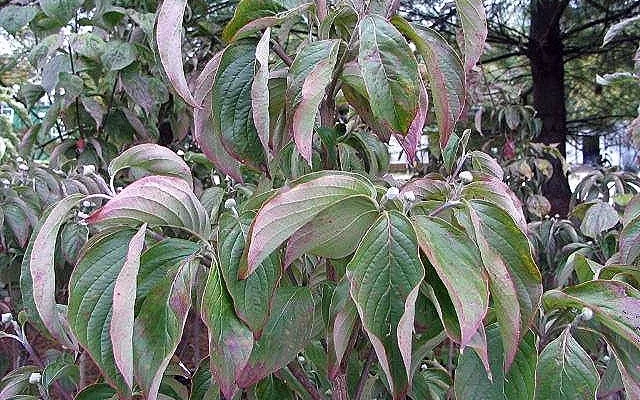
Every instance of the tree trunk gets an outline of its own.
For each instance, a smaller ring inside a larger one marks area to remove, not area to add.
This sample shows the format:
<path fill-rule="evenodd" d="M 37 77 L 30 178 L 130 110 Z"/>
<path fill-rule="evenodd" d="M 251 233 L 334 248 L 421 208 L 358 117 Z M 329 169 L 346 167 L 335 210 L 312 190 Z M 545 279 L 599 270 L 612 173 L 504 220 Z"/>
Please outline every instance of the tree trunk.
<path fill-rule="evenodd" d="M 584 136 L 582 140 L 582 144 L 583 164 L 592 165 L 596 165 L 599 163 L 600 159 L 599 136 L 595 135 L 590 136 Z"/>
<path fill-rule="evenodd" d="M 567 132 L 565 98 L 563 46 L 560 27 L 560 20 L 569 0 L 531 0 L 531 19 L 528 54 L 530 60 L 532 73 L 534 106 L 542 123 L 542 129 L 538 141 L 548 144 L 557 144 L 562 155 L 566 157 L 566 138 Z M 554 173 L 550 181 L 543 186 L 543 193 L 549 200 L 552 206 L 552 213 L 566 216 L 569 210 L 569 203 L 571 194 L 567 177 L 563 172 L 561 162 L 554 160 L 550 160 L 554 167 Z"/>

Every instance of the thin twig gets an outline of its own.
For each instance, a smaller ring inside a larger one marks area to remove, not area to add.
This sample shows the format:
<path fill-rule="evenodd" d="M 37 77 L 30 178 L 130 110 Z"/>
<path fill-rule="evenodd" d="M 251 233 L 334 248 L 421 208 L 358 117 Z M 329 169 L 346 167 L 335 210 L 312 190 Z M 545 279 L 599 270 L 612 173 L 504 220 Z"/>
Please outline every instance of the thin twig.
<path fill-rule="evenodd" d="M 276 41 L 275 40 L 271 40 L 270 44 L 272 49 L 282 60 L 286 65 L 290 67 L 293 63 L 293 59 L 287 54 L 286 53 L 282 46 Z"/>
<path fill-rule="evenodd" d="M 361 400 L 364 390 L 365 384 L 368 378 L 371 367 L 375 359 L 375 353 L 373 348 L 370 348 L 367 358 L 359 379 L 358 382 L 354 398 L 354 400 Z"/>
<path fill-rule="evenodd" d="M 288 364 L 288 368 L 292 374 L 296 379 L 306 390 L 313 400 L 323 400 L 323 398 L 320 394 L 317 389 L 312 383 L 307 376 L 300 366 L 297 360 L 295 360 Z"/>

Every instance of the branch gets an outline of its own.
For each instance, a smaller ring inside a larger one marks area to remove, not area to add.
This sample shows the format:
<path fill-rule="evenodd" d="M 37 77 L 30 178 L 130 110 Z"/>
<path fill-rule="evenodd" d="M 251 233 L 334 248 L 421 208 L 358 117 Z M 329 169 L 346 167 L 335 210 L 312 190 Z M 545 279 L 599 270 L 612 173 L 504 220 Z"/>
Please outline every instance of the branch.
<path fill-rule="evenodd" d="M 375 353 L 373 349 L 374 348 L 370 348 L 367 358 L 359 379 L 358 382 L 354 398 L 354 400 L 361 400 L 364 391 L 364 387 L 369 374 L 370 369 L 374 361 L 375 357 Z"/>
<path fill-rule="evenodd" d="M 288 368 L 292 374 L 305 389 L 313 400 L 323 400 L 323 398 L 320 394 L 315 386 L 311 382 L 296 360 L 295 360 L 288 364 Z"/>
<path fill-rule="evenodd" d="M 280 44 L 274 40 L 271 40 L 270 44 L 272 49 L 282 60 L 286 65 L 290 67 L 293 63 L 293 59 L 288 55 Z"/>

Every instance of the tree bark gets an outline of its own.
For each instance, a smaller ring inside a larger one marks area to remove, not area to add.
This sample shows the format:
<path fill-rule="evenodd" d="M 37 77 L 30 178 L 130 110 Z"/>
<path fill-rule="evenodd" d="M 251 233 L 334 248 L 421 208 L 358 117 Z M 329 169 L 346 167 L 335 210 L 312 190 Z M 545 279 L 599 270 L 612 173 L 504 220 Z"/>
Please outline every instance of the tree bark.
<path fill-rule="evenodd" d="M 600 159 L 599 136 L 594 135 L 592 136 L 584 136 L 582 139 L 582 144 L 583 164 L 596 165 L 599 163 Z"/>
<path fill-rule="evenodd" d="M 528 55 L 531 65 L 534 106 L 542 123 L 542 129 L 538 140 L 546 144 L 557 144 L 562 155 L 566 157 L 567 116 L 565 102 L 564 67 L 564 51 L 560 27 L 560 19 L 568 4 L 568 0 L 531 0 L 531 18 Z M 566 216 L 569 210 L 569 202 L 571 194 L 567 177 L 563 172 L 561 162 L 553 159 L 554 173 L 550 181 L 543 185 L 543 193 L 549 200 L 552 206 L 552 213 Z"/>

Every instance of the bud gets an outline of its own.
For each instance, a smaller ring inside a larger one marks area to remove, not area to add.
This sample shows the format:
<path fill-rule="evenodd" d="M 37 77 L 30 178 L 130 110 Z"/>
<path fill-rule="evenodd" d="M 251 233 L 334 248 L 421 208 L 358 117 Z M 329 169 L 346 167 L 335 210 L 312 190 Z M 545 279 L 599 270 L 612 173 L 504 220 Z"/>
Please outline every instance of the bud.
<path fill-rule="evenodd" d="M 390 187 L 387 191 L 385 195 L 385 197 L 389 200 L 393 200 L 397 198 L 399 196 L 400 192 L 398 188 L 396 187 Z"/>
<path fill-rule="evenodd" d="M 427 364 L 423 363 L 420 365 L 420 369 L 423 371 L 427 370 L 428 368 Z"/>
<path fill-rule="evenodd" d="M 84 202 L 83 200 L 82 206 L 86 208 L 88 208 L 92 207 L 93 204 L 90 201 L 86 200 Z"/>
<path fill-rule="evenodd" d="M 462 171 L 459 175 L 460 180 L 464 183 L 469 183 L 473 181 L 473 175 L 468 171 Z"/>
<path fill-rule="evenodd" d="M 29 168 L 27 164 L 22 163 L 18 165 L 18 169 L 22 171 L 28 171 L 29 169 Z"/>
<path fill-rule="evenodd" d="M 12 321 L 13 319 L 13 317 L 11 313 L 3 313 L 1 317 L 1 322 L 4 323 L 8 323 Z"/>
<path fill-rule="evenodd" d="M 42 377 L 40 373 L 35 373 L 34 371 L 29 377 L 29 383 L 32 384 L 37 384 L 41 382 L 41 379 Z"/>
<path fill-rule="evenodd" d="M 2 179 L 1 183 L 6 186 L 9 186 L 11 182 L 7 179 Z"/>
<path fill-rule="evenodd" d="M 306 360 L 304 359 L 306 358 L 301 355 L 300 354 L 297 358 L 297 359 L 300 363 L 304 363 Z"/>
<path fill-rule="evenodd" d="M 83 165 L 83 170 L 82 174 L 85 175 L 91 174 L 96 172 L 96 168 L 95 165 Z"/>
<path fill-rule="evenodd" d="M 584 307 L 581 312 L 580 316 L 584 321 L 588 321 L 592 319 L 593 317 L 593 312 L 590 308 L 586 307 Z"/>
<path fill-rule="evenodd" d="M 216 184 L 216 186 L 220 185 L 221 181 L 220 176 L 218 175 L 213 175 L 212 179 L 215 186 Z"/>
<path fill-rule="evenodd" d="M 412 203 L 416 201 L 416 197 L 414 192 L 412 191 L 407 191 L 405 192 L 404 192 L 403 196 L 405 200 Z"/>
<path fill-rule="evenodd" d="M 77 215 L 79 218 L 84 219 L 88 218 L 89 216 L 89 215 L 83 212 L 78 212 Z"/>
<path fill-rule="evenodd" d="M 231 198 L 229 199 L 227 199 L 224 204 L 225 209 L 229 210 L 234 209 L 236 208 L 237 204 L 235 200 L 236 199 Z"/>
<path fill-rule="evenodd" d="M 185 155 L 185 152 L 183 150 L 179 149 L 179 151 L 178 149 L 176 153 L 179 157 L 180 155 L 181 157 Z"/>
<path fill-rule="evenodd" d="M 19 157 L 16 158 L 16 162 L 19 163 L 23 163 L 24 161 L 24 159 L 23 158 L 19 156 Z"/>

